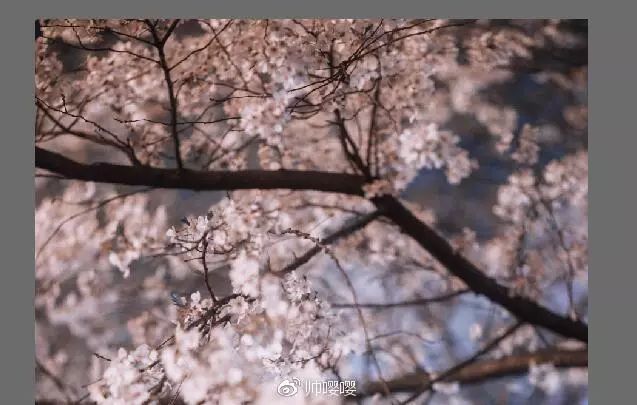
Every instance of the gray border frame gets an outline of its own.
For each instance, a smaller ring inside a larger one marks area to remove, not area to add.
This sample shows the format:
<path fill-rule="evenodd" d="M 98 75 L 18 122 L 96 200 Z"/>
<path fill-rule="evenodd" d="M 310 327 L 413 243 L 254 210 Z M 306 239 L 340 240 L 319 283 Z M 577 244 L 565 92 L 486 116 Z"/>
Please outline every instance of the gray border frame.
<path fill-rule="evenodd" d="M 5 132 L 1 138 L 3 157 L 0 161 L 3 182 L 2 215 L 3 291 L 0 295 L 0 308 L 4 321 L 2 337 L 2 365 L 5 370 L 1 397 L 3 403 L 17 404 L 30 403 L 34 397 L 34 324 L 33 320 L 34 276 L 34 209 L 33 98 L 33 23 L 37 17 L 204 17 L 239 17 L 262 18 L 303 17 L 415 17 L 496 18 L 501 17 L 533 18 L 544 17 L 589 18 L 590 40 L 589 48 L 593 67 L 590 71 L 589 86 L 591 92 L 589 133 L 599 134 L 590 138 L 591 178 L 593 185 L 590 196 L 592 238 L 590 251 L 591 267 L 595 269 L 591 278 L 593 303 L 590 313 L 595 326 L 591 331 L 591 342 L 599 348 L 591 353 L 594 387 L 589 394 L 596 404 L 606 398 L 621 403 L 617 398 L 633 396 L 631 357 L 636 336 L 635 329 L 626 327 L 634 319 L 628 311 L 636 298 L 632 290 L 637 284 L 637 272 L 632 270 L 631 246 L 634 238 L 635 218 L 630 212 L 637 200 L 630 184 L 630 164 L 637 141 L 630 131 L 634 113 L 631 109 L 634 84 L 629 75 L 636 66 L 630 44 L 631 21 L 607 15 L 608 10 L 622 12 L 607 2 L 600 3 L 604 13 L 594 12 L 593 7 L 574 1 L 530 1 L 514 4 L 505 0 L 461 3 L 448 1 L 429 4 L 422 2 L 395 0 L 379 3 L 325 0 L 308 2 L 263 0 L 250 2 L 242 0 L 189 3 L 183 2 L 150 3 L 113 0 L 108 2 L 66 1 L 59 0 L 54 2 L 23 2 L 11 4 L 18 15 L 6 18 L 3 24 L 3 94 L 1 98 Z M 613 123 L 603 129 L 603 123 Z"/>

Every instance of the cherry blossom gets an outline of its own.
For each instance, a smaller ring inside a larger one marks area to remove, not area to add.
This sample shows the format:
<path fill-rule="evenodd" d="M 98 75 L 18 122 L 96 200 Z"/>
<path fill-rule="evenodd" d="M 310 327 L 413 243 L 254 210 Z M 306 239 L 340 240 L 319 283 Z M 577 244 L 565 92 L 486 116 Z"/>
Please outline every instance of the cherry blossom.
<path fill-rule="evenodd" d="M 318 19 L 204 19 L 190 20 L 42 19 L 35 49 L 36 158 L 35 279 L 37 398 L 69 402 L 83 400 L 114 404 L 178 403 L 199 404 L 279 403 L 278 384 L 284 381 L 356 381 L 356 399 L 372 404 L 431 399 L 436 403 L 474 403 L 476 383 L 520 402 L 530 389 L 542 398 L 561 398 L 566 392 L 587 400 L 588 241 L 587 58 L 586 27 L 574 20 Z M 351 397 L 296 395 L 291 404 L 346 403 Z"/>

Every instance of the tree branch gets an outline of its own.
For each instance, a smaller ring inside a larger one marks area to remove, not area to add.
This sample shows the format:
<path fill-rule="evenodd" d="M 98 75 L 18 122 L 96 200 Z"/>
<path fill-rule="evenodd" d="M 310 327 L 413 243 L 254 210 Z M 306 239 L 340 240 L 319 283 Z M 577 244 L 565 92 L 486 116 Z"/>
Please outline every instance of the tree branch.
<path fill-rule="evenodd" d="M 324 245 L 330 244 L 341 238 L 346 237 L 363 228 L 380 216 L 382 214 L 377 210 L 355 219 L 349 222 L 344 226 L 320 241 Z M 298 268 L 309 261 L 322 250 L 320 246 L 314 246 L 276 273 L 277 274 L 286 274 Z"/>
<path fill-rule="evenodd" d="M 35 146 L 35 166 L 73 179 L 131 185 L 142 185 L 159 188 L 172 188 L 198 190 L 277 189 L 312 190 L 363 196 L 365 178 L 357 175 L 314 171 L 271 171 L 253 170 L 231 171 L 197 171 L 125 166 L 103 163 L 89 165 L 76 162 L 61 155 Z M 573 338 L 584 342 L 588 342 L 588 327 L 585 323 L 557 314 L 527 298 L 513 295 L 513 291 L 489 277 L 459 253 L 441 236 L 415 216 L 394 197 L 382 196 L 371 200 L 378 208 L 406 234 L 415 240 L 454 275 L 464 281 L 475 293 L 483 295 L 502 306 L 522 321 L 542 327 L 569 338 Z"/>
<path fill-rule="evenodd" d="M 381 310 L 379 309 L 386 309 L 402 307 L 418 306 L 422 306 L 431 304 L 444 302 L 470 292 L 470 289 L 462 289 L 459 290 L 433 297 L 415 299 L 390 303 L 360 303 L 357 305 L 353 303 L 335 303 L 331 304 L 331 308 L 352 308 L 357 307 Z"/>
<path fill-rule="evenodd" d="M 85 164 L 72 160 L 60 154 L 35 146 L 35 167 L 65 176 L 66 178 L 87 181 L 128 185 L 146 185 L 151 187 L 167 189 L 186 189 L 198 191 L 214 191 L 248 189 L 274 189 L 313 190 L 363 196 L 362 187 L 365 179 L 361 176 L 341 173 L 314 171 L 293 171 L 281 170 L 275 171 L 253 170 L 229 171 L 196 171 L 185 169 L 181 171 L 175 169 L 157 168 L 142 166 L 137 167 L 107 163 Z"/>
<path fill-rule="evenodd" d="M 435 384 L 443 381 L 473 364 L 482 356 L 488 353 L 500 345 L 500 343 L 515 333 L 524 324 L 518 321 L 496 337 L 471 356 L 441 373 L 434 376 L 428 376 L 428 383 L 405 400 L 401 401 L 400 405 L 408 404 L 419 397 L 423 393 L 433 388 Z"/>
<path fill-rule="evenodd" d="M 170 117 L 171 135 L 173 139 L 175 157 L 178 169 L 183 170 L 183 163 L 180 148 L 180 142 L 177 125 L 178 102 L 174 90 L 174 83 L 171 77 L 170 67 L 169 67 L 164 50 L 164 46 L 170 35 L 180 20 L 177 20 L 172 24 L 163 39 L 159 37 L 158 33 L 150 21 L 146 20 L 148 26 L 152 35 L 155 46 L 158 52 L 159 60 L 159 64 L 164 74 L 170 106 Z"/>
<path fill-rule="evenodd" d="M 483 360 L 466 366 L 443 379 L 444 382 L 456 382 L 464 384 L 475 384 L 489 379 L 508 376 L 517 376 L 527 372 L 531 364 L 540 364 L 549 363 L 558 368 L 583 368 L 588 367 L 588 354 L 586 349 L 570 350 L 553 348 L 539 351 L 512 355 L 496 359 Z M 392 392 L 417 392 L 428 386 L 434 378 L 423 371 L 416 371 L 394 379 L 386 381 L 388 386 Z M 363 395 L 367 396 L 385 392 L 378 382 L 373 382 L 362 388 Z"/>
<path fill-rule="evenodd" d="M 519 319 L 525 322 L 540 326 L 567 337 L 576 339 L 583 342 L 588 342 L 588 326 L 584 323 L 555 313 L 526 298 L 514 295 L 513 291 L 499 283 L 494 279 L 484 274 L 479 268 L 458 252 L 441 236 L 411 213 L 408 209 L 395 198 L 390 196 L 381 196 L 373 199 L 374 204 L 405 233 L 415 240 L 454 275 L 464 281 L 474 292 L 485 296 L 505 308 Z"/>

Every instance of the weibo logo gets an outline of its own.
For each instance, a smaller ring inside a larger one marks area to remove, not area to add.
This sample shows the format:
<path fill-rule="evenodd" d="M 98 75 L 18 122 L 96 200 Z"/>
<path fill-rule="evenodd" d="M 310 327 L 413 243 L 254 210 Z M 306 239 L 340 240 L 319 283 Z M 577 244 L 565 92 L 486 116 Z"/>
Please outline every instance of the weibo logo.
<path fill-rule="evenodd" d="M 299 378 L 294 378 L 291 380 L 285 379 L 278 385 L 277 389 L 277 393 L 282 396 L 289 397 L 296 395 L 298 392 L 298 386 L 301 384 Z"/>

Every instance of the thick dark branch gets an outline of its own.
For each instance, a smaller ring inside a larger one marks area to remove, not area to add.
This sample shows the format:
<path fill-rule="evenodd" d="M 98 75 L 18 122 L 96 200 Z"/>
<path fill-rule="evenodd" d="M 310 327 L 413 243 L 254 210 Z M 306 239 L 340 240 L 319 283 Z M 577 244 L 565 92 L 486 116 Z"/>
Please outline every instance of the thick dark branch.
<path fill-rule="evenodd" d="M 362 188 L 365 180 L 362 176 L 349 174 L 312 171 L 270 171 L 254 170 L 232 171 L 197 171 L 125 166 L 105 163 L 89 165 L 76 162 L 61 155 L 35 146 L 36 167 L 60 174 L 68 178 L 88 181 L 134 185 L 142 185 L 158 188 L 187 189 L 199 191 L 206 190 L 269 189 L 313 190 L 363 196 Z M 471 262 L 453 249 L 447 241 L 415 216 L 396 199 L 389 196 L 384 196 L 373 199 L 374 204 L 405 233 L 413 238 L 454 275 L 464 281 L 475 293 L 483 295 L 505 308 L 522 321 L 545 328 L 563 336 L 576 339 L 584 342 L 588 342 L 588 326 L 584 323 L 557 314 L 524 297 L 515 296 L 512 291 L 486 275 Z"/>
<path fill-rule="evenodd" d="M 250 189 L 277 189 L 312 190 L 355 195 L 363 195 L 362 187 L 364 183 L 364 177 L 350 174 L 315 171 L 289 171 L 283 170 L 273 171 L 253 170 L 231 171 L 199 171 L 156 168 L 141 166 L 137 167 L 105 163 L 85 164 L 74 161 L 62 155 L 35 146 L 35 167 L 65 176 L 65 178 L 103 183 L 113 183 L 127 185 L 146 185 L 150 187 L 169 189 L 188 189 L 198 191 L 204 191 Z"/>
<path fill-rule="evenodd" d="M 161 46 L 164 46 L 170 37 L 177 25 L 179 24 L 180 20 L 181 19 L 177 19 L 172 22 L 164 36 L 161 40 Z"/>
<path fill-rule="evenodd" d="M 444 382 L 457 382 L 463 384 L 476 384 L 494 378 L 512 376 L 517 376 L 527 373 L 530 365 L 549 363 L 558 368 L 588 368 L 588 354 L 586 349 L 575 350 L 553 349 L 547 349 L 541 351 L 512 355 L 496 359 L 482 360 L 466 366 L 445 378 Z M 430 375 L 423 371 L 416 371 L 386 382 L 392 392 L 416 392 L 421 391 L 430 384 L 433 379 Z M 372 395 L 378 393 L 384 393 L 380 383 L 374 382 L 363 388 L 363 395 Z"/>
<path fill-rule="evenodd" d="M 464 281 L 466 285 L 476 293 L 483 295 L 502 306 L 522 321 L 543 327 L 561 335 L 584 342 L 588 342 L 588 326 L 584 323 L 555 313 L 526 298 L 514 295 L 513 291 L 506 287 L 499 284 L 496 280 L 485 275 L 479 268 L 458 252 L 441 236 L 415 216 L 395 198 L 390 196 L 383 196 L 372 199 L 376 206 L 405 233 L 415 240 L 454 275 Z"/>

